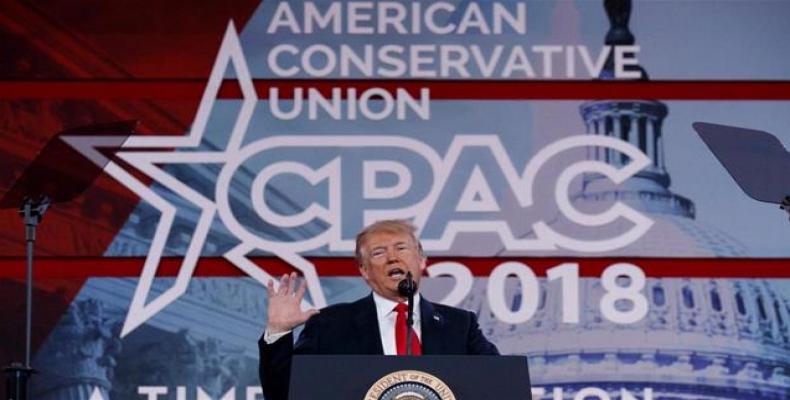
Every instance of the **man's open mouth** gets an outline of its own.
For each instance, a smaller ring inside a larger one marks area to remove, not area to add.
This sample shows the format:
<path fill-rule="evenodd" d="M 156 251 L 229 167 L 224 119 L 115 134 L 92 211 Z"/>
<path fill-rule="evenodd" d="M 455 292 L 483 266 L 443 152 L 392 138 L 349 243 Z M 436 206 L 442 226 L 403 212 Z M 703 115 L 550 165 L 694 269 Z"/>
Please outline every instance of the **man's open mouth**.
<path fill-rule="evenodd" d="M 406 271 L 402 269 L 398 268 L 394 268 L 388 272 L 388 276 L 395 279 L 401 279 L 405 277 L 406 273 Z"/>

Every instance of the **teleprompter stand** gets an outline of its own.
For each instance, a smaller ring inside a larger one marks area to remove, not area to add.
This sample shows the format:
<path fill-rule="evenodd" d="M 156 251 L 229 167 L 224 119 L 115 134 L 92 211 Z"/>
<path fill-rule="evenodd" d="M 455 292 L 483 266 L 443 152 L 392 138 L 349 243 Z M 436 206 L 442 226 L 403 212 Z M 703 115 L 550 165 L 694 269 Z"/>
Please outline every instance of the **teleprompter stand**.
<path fill-rule="evenodd" d="M 409 397 L 408 392 L 420 392 L 420 384 L 424 387 L 434 387 L 435 394 L 422 397 L 429 398 L 468 400 L 498 400 L 505 399 L 531 400 L 531 391 L 526 357 L 512 356 L 478 356 L 456 355 L 400 356 L 356 355 L 303 355 L 293 357 L 289 395 L 289 400 L 373 400 L 395 398 L 394 391 L 401 390 L 399 397 L 408 398 L 420 398 L 419 396 Z M 417 384 L 409 383 L 413 379 Z"/>
<path fill-rule="evenodd" d="M 108 147 L 121 147 L 137 125 L 137 121 L 126 121 L 106 124 L 98 124 L 70 129 L 60 132 L 48 142 L 0 201 L 0 209 L 18 208 L 24 224 L 26 248 L 25 319 L 25 346 L 24 363 L 16 362 L 5 368 L 6 378 L 6 400 L 29 400 L 29 382 L 35 371 L 31 366 L 32 301 L 33 281 L 33 256 L 37 228 L 51 204 L 68 202 L 86 190 L 100 174 L 102 169 L 76 151 L 60 138 L 67 136 L 89 137 L 94 136 L 116 136 Z"/>

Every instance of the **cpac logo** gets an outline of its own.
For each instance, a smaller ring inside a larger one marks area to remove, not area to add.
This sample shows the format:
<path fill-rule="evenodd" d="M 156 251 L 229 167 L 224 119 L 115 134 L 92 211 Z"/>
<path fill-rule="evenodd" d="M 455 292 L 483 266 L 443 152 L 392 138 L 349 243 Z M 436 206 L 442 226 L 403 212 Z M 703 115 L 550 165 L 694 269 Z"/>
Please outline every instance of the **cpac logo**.
<path fill-rule="evenodd" d="M 223 256 L 264 286 L 274 278 L 247 257 L 252 251 L 264 251 L 279 257 L 303 273 L 313 304 L 304 303 L 305 307 L 324 307 L 326 303 L 315 267 L 301 254 L 324 246 L 331 251 L 353 251 L 353 235 L 359 227 L 382 218 L 411 218 L 420 231 L 425 250 L 448 251 L 458 234 L 486 232 L 497 235 L 506 249 L 521 251 L 567 249 L 583 252 L 599 252 L 620 248 L 634 242 L 650 228 L 653 221 L 618 201 L 607 210 L 593 215 L 574 209 L 568 196 L 570 186 L 576 177 L 589 173 L 601 174 L 615 183 L 621 183 L 651 163 L 647 156 L 626 142 L 601 136 L 574 136 L 556 141 L 537 152 L 519 172 L 496 135 L 456 135 L 443 155 L 419 140 L 400 136 L 365 135 L 273 136 L 245 142 L 245 136 L 258 98 L 233 23 L 228 27 L 190 132 L 184 136 L 133 136 L 124 142 L 123 138 L 71 136 L 63 139 L 160 212 L 160 220 L 121 334 L 127 335 L 185 293 L 213 222 L 216 218 L 242 242 Z M 597 227 L 622 219 L 629 221 L 632 227 L 615 237 L 599 240 L 579 240 L 558 233 L 542 220 L 532 223 L 532 237 L 517 237 L 505 219 L 439 218 L 434 211 L 446 201 L 456 215 L 475 213 L 497 214 L 501 209 L 486 178 L 477 165 L 466 177 L 465 188 L 455 199 L 445 199 L 448 182 L 456 180 L 463 156 L 473 149 L 488 154 L 502 183 L 520 210 L 534 205 L 533 187 L 539 172 L 550 160 L 565 152 L 591 146 L 610 148 L 626 155 L 631 161 L 620 169 L 598 161 L 577 161 L 568 166 L 557 176 L 554 193 L 557 209 L 569 221 L 586 227 Z M 116 162 L 107 159 L 98 149 L 104 147 L 120 147 L 115 156 L 195 206 L 200 212 L 174 285 L 156 298 L 149 301 L 148 296 L 177 212 L 175 206 Z M 224 76 L 231 64 L 244 96 L 225 149 L 204 151 L 200 146 Z M 295 213 L 280 214 L 265 200 L 266 189 L 275 181 L 282 178 L 302 180 L 305 185 L 324 187 L 326 192 Z M 241 185 L 258 220 L 280 229 L 294 229 L 313 221 L 321 221 L 325 229 L 309 237 L 287 241 L 263 236 L 253 227 L 248 214 L 241 216 L 230 193 L 238 193 Z M 222 166 L 212 198 L 207 197 L 163 169 L 167 165 L 192 165 L 211 164 Z M 390 154 L 386 158 L 372 156 L 357 162 L 361 175 L 356 181 L 343 174 L 349 167 L 352 151 L 372 154 Z M 395 205 L 399 199 L 399 207 L 356 207 L 376 201 L 390 201 Z M 397 178 L 395 184 L 382 186 L 377 179 L 383 173 Z M 252 181 L 239 179 L 242 170 L 253 173 Z M 351 206 L 343 202 L 354 195 L 361 202 Z M 325 161 L 317 160 L 308 154 L 324 154 Z M 426 226 L 436 231 L 426 236 Z"/>

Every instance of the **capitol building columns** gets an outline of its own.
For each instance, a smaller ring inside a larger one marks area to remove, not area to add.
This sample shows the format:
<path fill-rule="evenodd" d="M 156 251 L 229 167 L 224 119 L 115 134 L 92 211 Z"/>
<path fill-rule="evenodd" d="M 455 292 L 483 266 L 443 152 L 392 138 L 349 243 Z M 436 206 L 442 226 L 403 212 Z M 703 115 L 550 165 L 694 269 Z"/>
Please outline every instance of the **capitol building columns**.
<path fill-rule="evenodd" d="M 104 399 L 109 399 L 109 394 L 116 364 L 116 357 L 121 353 L 121 343 L 119 338 L 120 326 L 119 319 L 107 314 L 101 302 L 91 299 L 72 303 L 60 322 L 39 351 L 33 365 L 38 372 L 32 390 L 32 398 L 43 400 L 78 400 L 90 398 L 97 390 Z"/>

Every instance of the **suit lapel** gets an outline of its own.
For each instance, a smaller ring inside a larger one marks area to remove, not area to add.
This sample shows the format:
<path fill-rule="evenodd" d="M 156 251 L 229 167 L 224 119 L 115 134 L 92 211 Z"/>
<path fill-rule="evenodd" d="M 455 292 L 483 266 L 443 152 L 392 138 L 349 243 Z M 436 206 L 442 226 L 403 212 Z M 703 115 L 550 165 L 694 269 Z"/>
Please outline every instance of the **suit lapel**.
<path fill-rule="evenodd" d="M 362 354 L 377 354 L 384 355 L 376 310 L 375 303 L 371 294 L 357 302 L 355 322 L 356 326 L 356 332 L 359 333 L 358 338 L 359 352 Z"/>
<path fill-rule="evenodd" d="M 423 354 L 443 354 L 443 341 L 442 341 L 444 325 L 444 320 L 443 316 L 439 314 L 431 303 L 422 297 L 420 301 L 421 325 L 421 341 Z"/>

